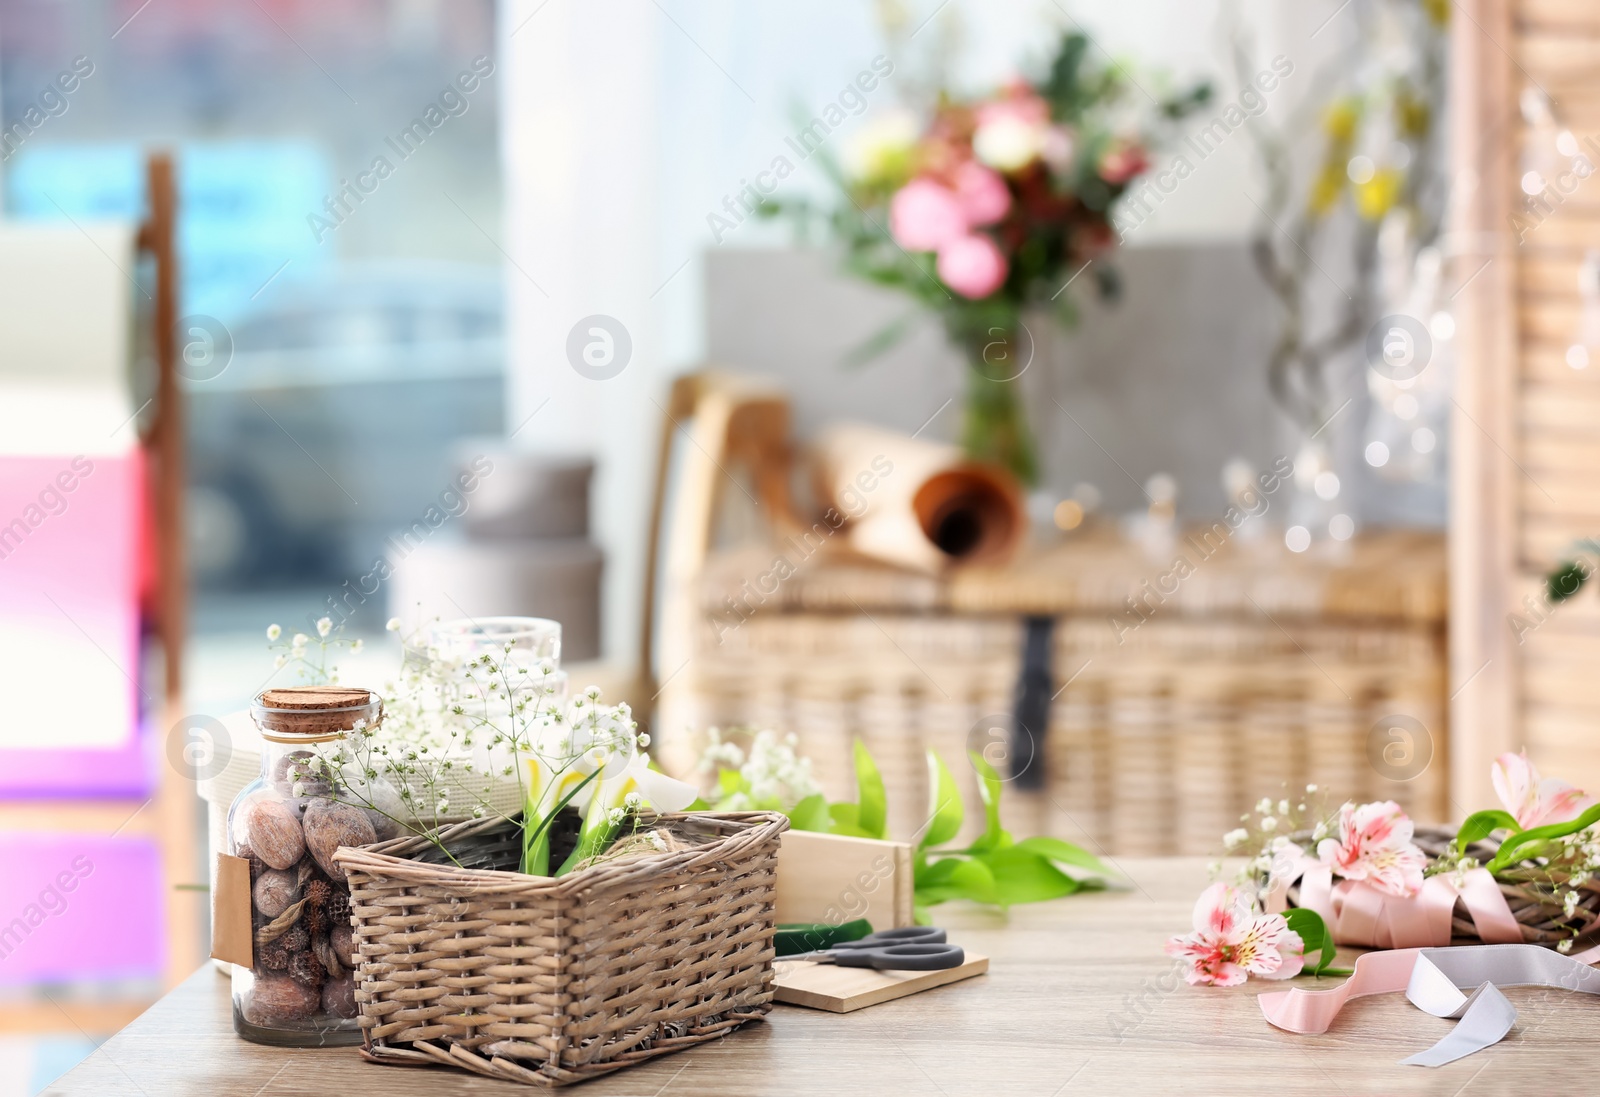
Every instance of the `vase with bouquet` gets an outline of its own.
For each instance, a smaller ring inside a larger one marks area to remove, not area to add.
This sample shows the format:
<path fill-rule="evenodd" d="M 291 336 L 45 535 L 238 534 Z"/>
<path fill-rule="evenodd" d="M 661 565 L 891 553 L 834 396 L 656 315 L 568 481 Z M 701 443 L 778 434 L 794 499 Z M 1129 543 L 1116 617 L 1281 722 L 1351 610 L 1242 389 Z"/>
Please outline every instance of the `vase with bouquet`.
<path fill-rule="evenodd" d="M 1076 319 L 1072 286 L 1080 275 L 1105 299 L 1116 295 L 1119 281 L 1106 261 L 1119 239 L 1112 217 L 1116 202 L 1147 170 L 1156 121 L 1172 122 L 1210 98 L 1204 84 L 1155 100 L 1136 84 L 1122 64 L 1095 64 L 1086 35 L 1064 34 L 1042 76 L 1016 79 L 977 100 L 942 91 L 924 118 L 901 110 L 868 121 L 857 135 L 844 164 L 821 158 L 844 199 L 821 215 L 843 248 L 848 272 L 912 296 L 919 307 L 869 339 L 853 357 L 867 359 L 892 346 L 924 311 L 934 311 L 968 363 L 962 442 L 969 458 L 1003 465 L 1029 486 L 1038 481 L 1038 459 L 1017 383 L 1034 356 L 1033 321 L 1051 316 L 1069 325 Z M 764 207 L 809 222 L 816 212 L 808 202 L 779 200 Z"/>

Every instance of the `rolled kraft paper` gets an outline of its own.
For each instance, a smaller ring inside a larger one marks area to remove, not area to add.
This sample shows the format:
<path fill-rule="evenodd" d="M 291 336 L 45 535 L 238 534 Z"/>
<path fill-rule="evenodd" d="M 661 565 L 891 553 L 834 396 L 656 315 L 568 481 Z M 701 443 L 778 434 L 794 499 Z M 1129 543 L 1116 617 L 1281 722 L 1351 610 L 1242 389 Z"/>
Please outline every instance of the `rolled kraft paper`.
<path fill-rule="evenodd" d="M 533 616 L 560 621 L 563 631 L 563 658 L 575 662 L 597 659 L 600 649 L 600 588 L 604 557 L 598 547 L 583 539 L 566 540 L 465 542 L 437 539 L 421 543 L 402 558 L 393 552 L 388 561 L 393 573 L 388 588 L 389 613 L 405 621 L 495 616 Z"/>
<path fill-rule="evenodd" d="M 845 518 L 848 543 L 855 551 L 887 562 L 927 572 L 936 572 L 954 564 L 1002 562 L 1013 553 L 1027 530 L 1022 494 L 1014 478 L 1000 467 L 966 461 L 958 448 L 866 425 L 842 424 L 825 430 L 813 447 L 818 495 Z"/>

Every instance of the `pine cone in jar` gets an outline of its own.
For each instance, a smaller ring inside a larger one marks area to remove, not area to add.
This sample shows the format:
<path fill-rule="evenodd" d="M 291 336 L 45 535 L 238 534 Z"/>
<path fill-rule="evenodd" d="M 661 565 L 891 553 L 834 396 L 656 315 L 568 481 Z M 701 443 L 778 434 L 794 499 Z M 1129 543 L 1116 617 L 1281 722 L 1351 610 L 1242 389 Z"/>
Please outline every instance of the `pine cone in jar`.
<path fill-rule="evenodd" d="M 299 889 L 294 875 L 287 871 L 269 868 L 255 881 L 252 891 L 255 908 L 269 920 L 277 918 L 299 899 Z"/>
<path fill-rule="evenodd" d="M 320 1011 L 322 998 L 317 988 L 306 986 L 285 974 L 256 975 L 252 988 L 244 997 L 241 1010 L 246 1021 L 264 1027 L 276 1027 L 312 1018 Z"/>
<path fill-rule="evenodd" d="M 355 995 L 355 981 L 353 975 L 347 974 L 339 978 L 328 981 L 322 988 L 322 1008 L 325 1013 L 346 1019 L 356 1017 L 358 1010 Z"/>
<path fill-rule="evenodd" d="M 278 939 L 283 942 L 284 946 L 291 954 L 306 950 L 310 945 L 310 935 L 303 925 L 296 923 Z"/>
<path fill-rule="evenodd" d="M 326 970 L 311 951 L 294 952 L 289 958 L 287 973 L 291 978 L 307 987 L 320 988 L 326 977 Z"/>
<path fill-rule="evenodd" d="M 287 968 L 290 954 L 280 938 L 260 946 L 256 950 L 255 958 L 257 971 L 283 971 Z"/>
<path fill-rule="evenodd" d="M 305 853 L 305 835 L 295 814 L 287 804 L 270 798 L 258 798 L 247 803 L 243 810 L 243 823 L 248 846 L 260 860 L 273 869 L 286 870 L 295 865 Z"/>
<path fill-rule="evenodd" d="M 317 863 L 333 882 L 340 884 L 346 883 L 347 877 L 344 868 L 333 860 L 333 854 L 340 846 L 359 846 L 373 844 L 376 840 L 375 830 L 364 812 L 359 807 L 330 800 L 317 800 L 307 808 L 304 819 L 305 842 Z"/>

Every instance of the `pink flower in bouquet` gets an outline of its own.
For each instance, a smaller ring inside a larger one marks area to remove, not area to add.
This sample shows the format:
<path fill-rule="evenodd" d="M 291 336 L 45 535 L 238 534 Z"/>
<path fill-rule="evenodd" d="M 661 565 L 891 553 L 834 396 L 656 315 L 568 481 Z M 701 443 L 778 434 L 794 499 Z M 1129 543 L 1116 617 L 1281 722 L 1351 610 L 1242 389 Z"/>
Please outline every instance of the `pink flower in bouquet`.
<path fill-rule="evenodd" d="M 1143 148 L 1135 143 L 1124 141 L 1117 141 L 1102 156 L 1098 168 L 1100 176 L 1108 183 L 1118 185 L 1129 181 L 1145 171 L 1150 164 Z"/>
<path fill-rule="evenodd" d="M 1323 839 L 1317 847 L 1319 859 L 1336 873 L 1350 880 L 1364 881 L 1378 890 L 1399 897 L 1407 897 L 1421 890 L 1426 856 L 1413 842 L 1413 823 L 1393 800 L 1357 805 L 1345 803 L 1340 810 L 1339 837 Z"/>
<path fill-rule="evenodd" d="M 1525 750 L 1518 754 L 1504 753 L 1492 765 L 1491 778 L 1494 788 L 1507 812 L 1514 816 L 1521 827 L 1525 829 L 1543 825 L 1570 821 L 1580 815 L 1597 801 L 1568 783 L 1555 778 L 1541 779 L 1537 770 L 1527 758 Z"/>
<path fill-rule="evenodd" d="M 995 243 L 987 235 L 971 234 L 952 241 L 939 249 L 937 261 L 937 273 L 947 286 L 963 296 L 972 299 L 987 297 L 1003 284 L 1009 271 L 1007 261 Z"/>
<path fill-rule="evenodd" d="M 1233 886 L 1218 881 L 1202 893 L 1193 911 L 1193 933 L 1172 938 L 1165 944 L 1165 952 L 1188 963 L 1185 979 L 1192 985 L 1238 986 L 1251 974 L 1273 979 L 1286 979 L 1298 974 L 1302 970 L 1304 945 L 1299 935 L 1289 929 L 1282 914 L 1257 914 L 1246 895 Z"/>
<path fill-rule="evenodd" d="M 969 160 L 957 169 L 954 177 L 955 191 L 968 224 L 975 227 L 994 224 L 1003 218 L 1012 206 L 1011 193 L 1004 180 L 997 172 Z"/>
<path fill-rule="evenodd" d="M 890 231 L 897 242 L 908 251 L 936 251 L 950 242 L 966 235 L 969 227 L 958 196 L 947 187 L 928 179 L 918 178 L 909 182 L 894 195 L 890 204 Z"/>

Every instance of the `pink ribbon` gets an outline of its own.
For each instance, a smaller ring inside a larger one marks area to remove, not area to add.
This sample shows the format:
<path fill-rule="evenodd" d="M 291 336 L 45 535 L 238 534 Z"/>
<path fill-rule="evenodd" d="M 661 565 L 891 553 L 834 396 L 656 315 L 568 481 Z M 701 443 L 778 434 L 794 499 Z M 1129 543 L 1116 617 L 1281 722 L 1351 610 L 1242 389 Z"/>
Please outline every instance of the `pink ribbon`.
<path fill-rule="evenodd" d="M 1452 1048 L 1448 1037 L 1426 1053 L 1404 1060 L 1418 1065 L 1437 1066 L 1500 1040 L 1515 1019 L 1515 1010 L 1499 995 L 1495 985 L 1549 986 L 1600 993 L 1600 978 L 1581 970 L 1600 961 L 1600 946 L 1570 957 L 1527 944 L 1495 947 L 1408 948 L 1366 953 L 1357 959 L 1350 979 L 1328 990 L 1293 989 L 1259 994 L 1256 1000 L 1269 1024 L 1296 1034 L 1320 1034 L 1327 1031 L 1349 999 L 1404 990 L 1412 1002 L 1435 1016 L 1470 1018 L 1479 998 L 1487 996 L 1492 1000 L 1479 1008 L 1479 1023 L 1467 1026 L 1471 1031 L 1458 1033 Z M 1468 998 L 1451 987 L 1478 987 Z"/>
<path fill-rule="evenodd" d="M 1466 873 L 1459 888 L 1448 873 L 1427 877 L 1420 891 L 1406 898 L 1387 894 L 1361 881 L 1345 880 L 1334 881 L 1330 867 L 1303 854 L 1295 859 L 1288 874 L 1277 874 L 1265 904 L 1268 913 L 1280 913 L 1287 908 L 1287 889 L 1298 880 L 1300 884 L 1298 906 L 1319 913 L 1337 944 L 1382 949 L 1408 949 L 1449 946 L 1452 935 L 1452 913 L 1458 897 L 1462 901 L 1484 944 L 1522 943 L 1522 931 L 1491 874 L 1481 867 Z"/>

